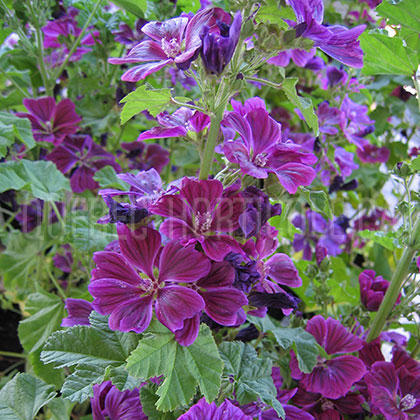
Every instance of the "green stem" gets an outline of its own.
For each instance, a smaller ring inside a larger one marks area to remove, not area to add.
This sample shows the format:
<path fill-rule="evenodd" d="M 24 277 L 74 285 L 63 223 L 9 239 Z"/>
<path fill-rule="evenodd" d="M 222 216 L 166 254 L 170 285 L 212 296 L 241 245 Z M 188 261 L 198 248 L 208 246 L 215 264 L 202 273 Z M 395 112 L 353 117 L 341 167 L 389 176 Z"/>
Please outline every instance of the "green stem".
<path fill-rule="evenodd" d="M 202 112 L 202 113 L 206 113 L 206 111 L 205 109 L 191 104 L 185 103 L 178 101 L 174 98 L 171 98 L 171 102 L 179 106 L 184 107 L 185 107 Z"/>
<path fill-rule="evenodd" d="M 41 29 L 39 25 L 39 22 L 32 4 L 32 0 L 28 0 L 28 5 L 30 12 L 32 16 L 32 22 L 35 28 L 37 46 L 39 53 L 37 60 L 41 76 L 45 89 L 47 96 L 52 96 L 53 94 L 52 88 L 50 86 L 50 81 L 45 65 L 43 43 L 43 38 Z"/>
<path fill-rule="evenodd" d="M 411 353 L 411 357 L 414 359 L 416 358 L 420 351 L 420 341 L 418 341 L 416 345 L 412 351 Z"/>
<path fill-rule="evenodd" d="M 413 81 L 417 94 L 417 98 L 419 110 L 420 113 L 420 87 L 419 83 L 418 78 L 420 75 L 418 71 L 413 77 Z"/>
<path fill-rule="evenodd" d="M 209 175 L 214 155 L 214 151 L 217 141 L 218 135 L 219 137 L 220 126 L 225 108 L 224 106 L 220 106 L 217 112 L 211 116 L 211 120 L 210 127 L 205 147 L 203 158 L 201 164 L 200 172 L 199 177 L 200 180 L 207 180 Z"/>
<path fill-rule="evenodd" d="M 377 313 L 374 319 L 367 338 L 367 342 L 373 341 L 375 339 L 379 336 L 384 327 L 388 317 L 394 306 L 400 292 L 401 286 L 408 272 L 410 262 L 411 262 L 416 250 L 415 245 L 420 236 L 420 217 L 416 222 L 407 248 L 405 248 L 391 280 L 391 283 L 388 289 Z"/>
<path fill-rule="evenodd" d="M 56 215 L 59 221 L 64 232 L 66 226 L 61 214 L 57 207 L 56 203 L 52 201 L 51 200 L 51 204 Z"/>
<path fill-rule="evenodd" d="M 2 356 L 14 358 L 25 359 L 27 356 L 24 354 L 12 352 L 4 351 L 0 350 L 0 356 Z"/>
<path fill-rule="evenodd" d="M 282 87 L 282 83 L 274 83 L 268 80 L 255 77 L 248 76 L 246 79 L 248 81 L 252 81 L 260 83 L 274 88 L 279 89 Z"/>
<path fill-rule="evenodd" d="M 96 13 L 102 2 L 102 0 L 97 0 L 97 1 L 82 30 L 72 46 L 64 61 L 59 68 L 55 75 L 54 80 L 58 78 L 66 67 L 71 57 L 74 53 L 79 45 L 83 37 L 93 18 Z"/>
<path fill-rule="evenodd" d="M 67 299 L 67 297 L 65 293 L 59 284 L 56 279 L 51 272 L 48 266 L 48 264 L 46 264 L 45 267 L 48 274 L 52 282 L 56 288 L 60 296 L 65 300 Z"/>
<path fill-rule="evenodd" d="M 9 77 L 6 72 L 2 69 L 0 67 L 0 72 L 13 84 L 16 89 L 20 91 L 25 98 L 27 98 L 29 97 L 28 93 L 23 90 L 12 78 L 13 77 Z"/>

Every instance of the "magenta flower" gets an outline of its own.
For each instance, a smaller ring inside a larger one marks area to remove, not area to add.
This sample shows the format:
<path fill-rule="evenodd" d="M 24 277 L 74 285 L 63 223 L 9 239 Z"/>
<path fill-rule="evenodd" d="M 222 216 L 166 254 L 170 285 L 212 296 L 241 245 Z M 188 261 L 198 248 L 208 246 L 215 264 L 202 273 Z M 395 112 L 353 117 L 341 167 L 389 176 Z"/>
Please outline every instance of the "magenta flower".
<path fill-rule="evenodd" d="M 235 406 L 228 400 L 226 400 L 218 407 L 214 402 L 210 404 L 207 403 L 204 398 L 201 398 L 198 403 L 194 405 L 184 414 L 179 417 L 178 420 L 210 420 L 208 419 L 217 420 L 252 420 L 252 417 L 245 415 L 241 410 L 241 409 Z"/>
<path fill-rule="evenodd" d="M 364 270 L 359 276 L 359 280 L 361 300 L 362 303 L 365 308 L 370 311 L 378 311 L 390 283 L 381 276 L 376 276 L 375 271 L 371 270 Z M 399 303 L 401 297 L 399 297 L 396 303 Z"/>
<path fill-rule="evenodd" d="M 296 31 L 297 35 L 314 40 L 314 46 L 319 48 L 328 55 L 340 62 L 353 67 L 360 68 L 363 66 L 363 52 L 357 39 L 365 29 L 367 25 L 360 25 L 354 28 L 350 29 L 339 25 L 327 26 L 322 25 L 324 14 L 324 9 L 323 0 L 288 0 L 295 13 L 297 20 Z"/>
<path fill-rule="evenodd" d="M 129 160 L 128 169 L 136 169 L 140 171 L 145 171 L 154 168 L 159 174 L 169 162 L 169 151 L 165 149 L 158 144 L 153 143 L 151 144 L 147 144 L 135 141 L 128 143 L 121 143 L 121 147 L 125 150 L 125 157 Z"/>
<path fill-rule="evenodd" d="M 214 8 L 200 11 L 190 20 L 186 17 L 178 17 L 162 22 L 150 22 L 142 27 L 142 32 L 152 39 L 143 41 L 132 48 L 127 56 L 122 58 L 110 58 L 108 61 L 112 64 L 141 63 L 141 64 L 130 69 L 123 74 L 122 79 L 124 81 L 136 82 L 140 80 L 170 64 L 175 63 L 177 67 L 183 70 L 188 69 L 191 63 L 197 56 L 202 44 L 200 36 L 203 27 L 213 22 L 215 16 L 221 9 Z"/>
<path fill-rule="evenodd" d="M 94 298 L 92 305 L 100 314 L 110 314 L 109 325 L 112 330 L 143 332 L 150 324 L 154 309 L 158 320 L 170 330 L 182 337 L 181 345 L 190 345 L 198 335 L 199 323 L 195 322 L 196 316 L 205 308 L 205 302 L 198 292 L 188 287 L 179 285 L 178 283 L 194 283 L 208 274 L 211 267 L 210 261 L 202 254 L 194 249 L 193 245 L 183 247 L 176 241 L 168 242 L 162 249 L 160 233 L 148 227 L 142 227 L 133 232 L 123 224 L 117 224 L 117 230 L 121 253 L 109 252 L 96 252 L 93 257 L 96 264 L 88 290 Z M 158 272 L 154 269 L 156 264 Z"/>
<path fill-rule="evenodd" d="M 73 42 L 79 36 L 82 31 L 82 29 L 77 26 L 77 22 L 75 18 L 79 12 L 76 8 L 70 8 L 67 15 L 53 21 L 49 21 L 42 29 L 44 36 L 44 48 L 49 48 L 53 49 L 52 54 L 46 57 L 47 61 L 53 66 L 58 66 L 64 61 L 69 52 L 69 44 Z M 70 58 L 70 62 L 74 62 L 80 60 L 83 55 L 91 51 L 89 47 L 95 45 L 95 42 L 99 42 L 99 31 L 91 31 L 82 37 L 80 45 L 75 51 Z"/>
<path fill-rule="evenodd" d="M 371 371 L 366 375 L 365 379 L 371 399 L 372 410 L 374 414 L 382 414 L 386 420 L 403 420 L 416 419 L 420 418 L 420 382 L 417 375 L 411 375 L 405 367 L 401 367 L 398 371 L 393 364 L 388 362 L 375 362 L 372 367 Z"/>
<path fill-rule="evenodd" d="M 234 251 L 238 252 L 239 246 L 235 240 L 223 232 L 234 232 L 239 226 L 238 219 L 243 207 L 243 199 L 239 193 L 223 192 L 223 184 L 217 180 L 204 180 L 196 181 L 188 178 L 184 178 L 181 186 L 179 195 L 164 195 L 153 205 L 149 207 L 150 212 L 168 218 L 161 225 L 161 232 L 168 237 L 179 241 L 184 246 L 198 242 L 201 244 L 206 255 L 216 261 L 222 261 L 229 252 Z"/>
<path fill-rule="evenodd" d="M 77 325 L 90 325 L 89 317 L 91 312 L 94 310 L 91 303 L 83 299 L 66 298 L 65 303 L 65 308 L 68 312 L 68 316 L 62 319 L 61 327 L 71 327 Z"/>
<path fill-rule="evenodd" d="M 296 66 L 303 67 L 307 66 L 314 57 L 317 49 L 313 48 L 308 51 L 297 49 L 282 51 L 276 56 L 269 59 L 267 63 L 283 67 L 287 67 L 292 59 Z"/>
<path fill-rule="evenodd" d="M 74 135 L 66 137 L 64 141 L 46 156 L 47 159 L 53 161 L 61 172 L 65 174 L 71 171 L 70 180 L 70 184 L 73 192 L 80 193 L 86 190 L 94 190 L 100 186 L 93 178 L 96 171 L 108 165 L 112 166 L 117 171 L 121 170 L 112 154 L 107 152 L 100 146 L 94 142 L 90 136 L 86 135 Z"/>
<path fill-rule="evenodd" d="M 223 19 L 217 20 L 217 29 L 211 31 L 209 26 L 204 26 L 201 36 L 203 42 L 203 46 L 201 51 L 201 55 L 205 69 L 210 73 L 220 75 L 230 61 L 233 55 L 239 40 L 242 22 L 242 16 L 239 10 L 235 15 L 231 26 L 230 26 L 221 20 Z M 228 17 L 230 22 L 230 16 L 226 13 Z"/>
<path fill-rule="evenodd" d="M 316 157 L 310 153 L 301 153 L 301 146 L 289 141 L 282 144 L 281 135 L 281 127 L 267 112 L 263 101 L 258 98 L 248 99 L 242 107 L 233 101 L 232 104 L 237 110 L 227 113 L 224 121 L 226 125 L 238 133 L 240 137 L 236 140 L 226 139 L 222 149 L 228 160 L 239 165 L 242 172 L 256 178 L 267 178 L 270 173 L 275 173 L 283 187 L 291 194 L 296 193 L 298 187 L 302 185 L 310 185 L 315 177 L 316 173 L 310 166 L 316 162 Z"/>
<path fill-rule="evenodd" d="M 30 99 L 24 98 L 23 105 L 28 109 L 29 113 L 18 112 L 16 115 L 23 118 L 28 118 L 31 123 L 33 133 L 35 140 L 51 142 L 56 145 L 62 142 L 66 136 L 76 133 L 78 129 L 78 124 L 82 119 L 76 114 L 74 103 L 69 99 L 64 99 L 57 104 L 54 98 L 50 97 L 35 99 Z"/>
<path fill-rule="evenodd" d="M 184 107 L 180 107 L 172 114 L 168 114 L 166 111 L 156 116 L 160 126 L 155 127 L 140 134 L 137 140 L 140 141 L 148 139 L 165 138 L 179 137 L 188 135 L 188 131 L 200 132 L 206 128 L 210 123 L 210 118 L 206 115 L 198 111 L 192 111 L 191 109 Z"/>
<path fill-rule="evenodd" d="M 93 398 L 91 399 L 92 415 L 94 420 L 146 420 L 149 418 L 143 413 L 139 395 L 139 389 L 137 388 L 132 390 L 120 391 L 109 381 L 106 381 L 101 384 L 93 386 Z"/>
<path fill-rule="evenodd" d="M 291 374 L 294 379 L 299 379 L 301 385 L 307 391 L 320 394 L 327 398 L 336 399 L 345 396 L 353 385 L 363 377 L 366 371 L 364 363 L 355 356 L 347 355 L 324 359 L 318 355 L 318 363 L 310 374 L 305 374 L 300 371 L 296 357 L 292 352 L 291 366 Z M 321 315 L 317 315 L 308 321 L 306 330 L 314 336 L 319 345 L 323 347 L 326 353 L 330 356 L 358 351 L 363 345 L 363 341 L 349 332 L 337 321 L 331 318 L 325 320 Z"/>
<path fill-rule="evenodd" d="M 379 147 L 371 144 L 366 140 L 360 142 L 361 146 L 356 151 L 357 155 L 362 162 L 367 163 L 384 163 L 388 161 L 390 155 L 390 151 L 387 147 L 383 146 L 384 147 Z"/>

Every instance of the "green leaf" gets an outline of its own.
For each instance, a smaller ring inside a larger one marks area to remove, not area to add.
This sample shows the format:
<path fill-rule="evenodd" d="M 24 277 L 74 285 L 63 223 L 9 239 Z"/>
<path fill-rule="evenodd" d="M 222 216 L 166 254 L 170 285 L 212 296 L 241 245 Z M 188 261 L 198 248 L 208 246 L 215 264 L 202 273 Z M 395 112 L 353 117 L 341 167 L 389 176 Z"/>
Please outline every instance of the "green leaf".
<path fill-rule="evenodd" d="M 398 240 L 395 233 L 391 232 L 387 233 L 380 231 L 376 231 L 364 230 L 357 233 L 361 238 L 366 239 L 372 240 L 373 242 L 378 244 L 391 251 L 393 251 L 398 248 L 401 248 L 401 245 Z"/>
<path fill-rule="evenodd" d="M 164 374 L 165 379 L 156 392 L 160 397 L 155 405 L 159 411 L 170 411 L 181 405 L 188 404 L 195 393 L 197 384 L 208 402 L 212 401 L 217 395 L 220 386 L 223 364 L 217 353 L 217 347 L 208 327 L 201 324 L 199 336 L 193 344 L 187 347 L 181 346 L 175 341 L 173 333 L 157 322 L 153 322 L 148 330 L 146 337 L 141 340 L 138 346 L 127 360 L 127 371 L 132 375 L 139 378 L 146 379 Z"/>
<path fill-rule="evenodd" d="M 112 382 L 113 385 L 117 387 L 120 391 L 131 390 L 135 388 L 140 386 L 140 382 L 138 378 L 134 378 L 133 376 L 129 375 L 125 368 L 123 366 L 119 367 L 110 369 L 109 378 Z"/>
<path fill-rule="evenodd" d="M 333 214 L 330 205 L 329 199 L 327 194 L 323 191 L 312 191 L 304 187 L 299 187 L 300 191 L 312 210 L 321 214 L 325 216 L 326 218 L 331 219 L 333 218 Z"/>
<path fill-rule="evenodd" d="M 313 369 L 317 362 L 318 348 L 315 338 L 310 334 L 301 328 L 284 328 L 276 326 L 267 315 L 264 319 L 248 316 L 248 320 L 255 325 L 263 332 L 271 332 L 280 346 L 285 350 L 292 348 L 295 352 L 298 362 L 300 370 L 305 373 L 310 373 Z"/>
<path fill-rule="evenodd" d="M 361 47 L 364 53 L 364 66 L 362 70 L 362 74 L 369 75 L 388 74 L 412 76 L 417 69 L 418 65 L 416 54 L 411 49 L 404 47 L 402 39 L 395 37 L 391 37 L 379 32 L 370 31 L 362 34 L 359 38 L 361 43 Z"/>
<path fill-rule="evenodd" d="M 40 349 L 50 335 L 59 328 L 64 315 L 64 305 L 61 299 L 56 295 L 43 291 L 29 295 L 28 300 L 25 305 L 25 310 L 32 315 L 19 323 L 18 332 L 20 341 L 24 349 L 29 353 Z"/>
<path fill-rule="evenodd" d="M 288 29 L 289 25 L 283 19 L 296 20 L 296 18 L 292 8 L 288 7 L 280 6 L 277 0 L 267 0 L 265 5 L 263 5 L 259 8 L 258 13 L 256 17 L 256 22 L 269 22 L 277 25 L 283 29 Z"/>
<path fill-rule="evenodd" d="M 180 413 L 168 412 L 161 412 L 156 409 L 156 404 L 159 398 L 159 397 L 156 393 L 158 386 L 154 384 L 150 384 L 146 386 L 143 386 L 140 390 L 140 398 L 143 412 L 144 412 L 149 420 L 174 420 L 179 417 Z"/>
<path fill-rule="evenodd" d="M 298 96 L 296 89 L 296 85 L 299 79 L 297 78 L 286 78 L 282 83 L 282 89 L 286 94 L 290 102 L 300 110 L 310 128 L 315 132 L 315 135 L 318 135 L 319 131 L 318 118 L 314 111 L 311 99 Z"/>
<path fill-rule="evenodd" d="M 410 164 L 411 169 L 415 171 L 420 171 L 420 156 L 412 160 Z"/>
<path fill-rule="evenodd" d="M 0 164 L 0 193 L 10 189 L 20 190 L 24 189 L 31 192 L 37 198 L 47 201 L 59 201 L 63 198 L 62 193 L 65 191 L 70 191 L 69 181 L 64 176 L 56 167 L 53 162 L 47 161 L 31 161 L 23 159 L 22 160 L 6 162 Z"/>
<path fill-rule="evenodd" d="M 113 0 L 112 3 L 131 13 L 137 17 L 140 18 L 145 18 L 144 14 L 147 9 L 147 0 Z"/>
<path fill-rule="evenodd" d="M 61 391 L 62 397 L 69 401 L 82 403 L 87 399 L 93 396 L 93 390 L 92 385 L 103 382 L 104 378 L 105 370 L 101 367 L 93 365 L 88 365 L 80 364 L 73 373 L 66 378 Z"/>
<path fill-rule="evenodd" d="M 171 100 L 171 96 L 170 89 L 152 89 L 146 85 L 142 85 L 122 99 L 120 102 L 125 104 L 121 112 L 121 124 L 124 124 L 135 115 L 145 110 L 147 110 L 155 117 L 167 107 Z"/>
<path fill-rule="evenodd" d="M 50 410 L 52 414 L 52 420 L 69 420 L 72 409 L 74 405 L 74 404 L 62 398 L 54 398 L 53 400 L 48 403 L 48 407 Z"/>
<path fill-rule="evenodd" d="M 40 409 L 54 398 L 56 394 L 53 386 L 47 385 L 44 381 L 28 374 L 18 374 L 0 390 L 0 416 L 1 420 L 32 420 L 37 414 Z"/>
<path fill-rule="evenodd" d="M 403 0 L 396 3 L 395 2 L 383 1 L 375 10 L 379 15 L 388 18 L 390 24 L 400 25 L 411 29 L 419 33 L 420 31 L 420 13 L 418 0 Z"/>
<path fill-rule="evenodd" d="M 90 318 L 92 326 L 75 326 L 52 334 L 47 341 L 41 354 L 41 360 L 45 363 L 54 363 L 57 368 L 68 366 L 81 365 L 90 365 L 105 369 L 109 366 L 117 367 L 123 364 L 130 353 L 135 347 L 137 343 L 137 338 L 135 333 L 125 333 L 110 330 L 107 322 L 107 318 L 93 312 Z"/>
<path fill-rule="evenodd" d="M 53 385 L 56 389 L 60 389 L 64 382 L 64 371 L 59 369 L 54 369 L 53 365 L 45 365 L 40 359 L 41 349 L 36 351 L 29 354 L 29 359 L 32 368 L 32 372 L 38 377 L 43 380 L 47 383 Z"/>
<path fill-rule="evenodd" d="M 195 13 L 200 9 L 201 5 L 199 0 L 178 0 L 176 4 L 181 10 L 187 13 L 191 12 Z"/>
<path fill-rule="evenodd" d="M 288 213 L 286 210 L 285 204 L 282 204 L 282 211 L 281 215 L 273 217 L 269 219 L 269 224 L 275 227 L 278 231 L 278 235 L 279 239 L 285 238 L 290 240 L 294 240 L 295 234 L 300 234 L 302 233 L 301 229 L 297 228 L 289 221 L 288 217 Z"/>
<path fill-rule="evenodd" d="M 118 178 L 116 173 L 113 167 L 108 165 L 97 171 L 94 176 L 94 180 L 98 182 L 101 188 L 115 188 L 120 190 L 125 191 L 129 190 L 130 186 L 125 182 Z"/>
<path fill-rule="evenodd" d="M 272 364 L 271 360 L 258 358 L 256 352 L 252 346 L 239 342 L 223 342 L 219 347 L 219 351 L 224 364 L 224 374 L 233 376 L 235 380 L 235 385 L 236 398 L 240 404 L 247 404 L 260 398 L 262 402 L 272 406 L 280 417 L 284 418 L 285 414 L 284 409 L 276 397 L 277 391 L 271 376 L 272 368 Z"/>
<path fill-rule="evenodd" d="M 7 147 L 13 144 L 16 138 L 23 142 L 28 149 L 35 147 L 36 143 L 33 137 L 30 121 L 26 118 L 21 118 L 6 112 L 0 112 L 0 157 L 4 157 L 7 151 Z"/>

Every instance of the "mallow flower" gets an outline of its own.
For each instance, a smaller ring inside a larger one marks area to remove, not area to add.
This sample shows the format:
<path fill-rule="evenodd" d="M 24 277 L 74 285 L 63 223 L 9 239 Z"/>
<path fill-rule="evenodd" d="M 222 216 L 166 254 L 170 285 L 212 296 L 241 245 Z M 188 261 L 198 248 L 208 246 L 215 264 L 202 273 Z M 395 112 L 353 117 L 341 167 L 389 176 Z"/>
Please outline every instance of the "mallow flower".
<path fill-rule="evenodd" d="M 203 254 L 195 250 L 193 245 L 183 246 L 176 241 L 170 241 L 162 249 L 161 236 L 154 228 L 142 227 L 134 231 L 122 224 L 116 224 L 121 253 L 103 251 L 95 253 L 93 257 L 96 267 L 92 272 L 92 277 L 88 290 L 94 298 L 92 305 L 100 314 L 110 314 L 109 327 L 113 330 L 141 332 L 145 331 L 151 322 L 154 308 L 158 320 L 171 331 L 181 338 L 181 345 L 190 345 L 198 335 L 199 325 L 194 322 L 195 318 L 205 307 L 205 301 L 197 291 L 178 283 L 193 284 L 208 274 L 211 268 L 211 263 Z"/>
<path fill-rule="evenodd" d="M 25 98 L 22 103 L 30 113 L 17 112 L 16 115 L 22 118 L 27 118 L 30 120 L 33 133 L 35 140 L 50 142 L 56 145 L 60 144 L 66 136 L 76 133 L 79 128 L 78 125 L 82 118 L 77 115 L 74 103 L 69 99 L 64 99 L 57 104 L 53 97 L 44 97 L 36 99 L 31 99 Z"/>
<path fill-rule="evenodd" d="M 91 403 L 93 420 L 146 420 L 149 418 L 143 413 L 139 395 L 139 389 L 135 388 L 132 390 L 119 391 L 116 386 L 112 385 L 111 381 L 106 381 L 101 384 L 93 386 L 93 398 L 91 398 Z"/>
<path fill-rule="evenodd" d="M 77 325 L 90 325 L 89 317 L 91 312 L 94 310 L 91 303 L 83 299 L 66 298 L 65 303 L 65 308 L 68 312 L 68 316 L 62 319 L 61 327 L 71 327 Z"/>
<path fill-rule="evenodd" d="M 127 56 L 120 58 L 110 58 L 108 61 L 112 64 L 141 63 L 130 69 L 123 74 L 122 81 L 136 82 L 161 69 L 166 66 L 174 63 L 179 68 L 183 70 L 188 69 L 191 63 L 197 56 L 202 45 L 202 41 L 200 35 L 203 28 L 206 25 L 214 24 L 214 16 L 220 13 L 223 10 L 216 8 L 202 10 L 190 19 L 187 17 L 176 17 L 163 22 L 152 21 L 142 27 L 141 31 L 150 38 L 141 42 L 131 49 Z"/>
<path fill-rule="evenodd" d="M 325 320 L 320 314 L 308 320 L 306 331 L 313 335 L 320 346 L 322 346 L 329 357 L 325 358 L 318 355 L 318 360 L 317 364 L 311 373 L 307 374 L 300 371 L 296 357 L 293 352 L 290 365 L 292 378 L 300 380 L 300 385 L 307 391 L 321 394 L 325 397 L 331 399 L 337 399 L 346 395 L 353 385 L 363 377 L 366 371 L 366 367 L 362 361 L 354 356 L 341 354 L 355 352 L 362 348 L 363 344 L 362 340 L 349 332 L 340 322 L 331 318 Z"/>
<path fill-rule="evenodd" d="M 116 171 L 120 171 L 120 167 L 115 161 L 115 157 L 93 141 L 91 137 L 87 135 L 74 135 L 66 137 L 64 141 L 46 156 L 47 159 L 53 161 L 61 172 L 65 174 L 71 172 L 70 179 L 70 184 L 73 192 L 80 193 L 86 190 L 94 190 L 100 186 L 93 178 L 97 170 L 109 165 L 113 167 Z"/>
<path fill-rule="evenodd" d="M 267 178 L 270 173 L 274 173 L 278 178 L 281 185 L 291 194 L 296 193 L 298 187 L 302 185 L 310 185 L 317 174 L 311 166 L 317 161 L 316 157 L 310 153 L 301 152 L 301 146 L 290 141 L 282 142 L 281 127 L 266 111 L 264 102 L 259 98 L 253 98 L 246 101 L 243 106 L 235 101 L 231 101 L 234 111 L 226 113 L 224 123 L 239 134 L 238 139 L 226 138 L 223 147 L 223 151 L 227 159 L 231 162 L 238 164 L 242 172 L 256 178 Z"/>
<path fill-rule="evenodd" d="M 235 240 L 225 233 L 235 231 L 239 226 L 238 219 L 243 207 L 243 200 L 240 193 L 224 191 L 222 183 L 217 180 L 196 180 L 184 178 L 182 182 L 179 195 L 171 194 L 165 194 L 149 207 L 150 212 L 166 218 L 159 229 L 167 237 L 178 241 L 183 245 L 200 243 L 206 255 L 213 260 L 222 261 L 227 254 L 234 251 L 238 252 L 239 246 Z"/>
<path fill-rule="evenodd" d="M 225 400 L 219 407 L 213 402 L 209 405 L 205 400 L 205 398 L 201 398 L 198 403 L 194 405 L 184 414 L 179 417 L 178 420 L 210 420 L 208 419 L 217 420 L 252 420 L 252 417 L 244 414 L 241 409 L 233 405 L 229 400 Z"/>

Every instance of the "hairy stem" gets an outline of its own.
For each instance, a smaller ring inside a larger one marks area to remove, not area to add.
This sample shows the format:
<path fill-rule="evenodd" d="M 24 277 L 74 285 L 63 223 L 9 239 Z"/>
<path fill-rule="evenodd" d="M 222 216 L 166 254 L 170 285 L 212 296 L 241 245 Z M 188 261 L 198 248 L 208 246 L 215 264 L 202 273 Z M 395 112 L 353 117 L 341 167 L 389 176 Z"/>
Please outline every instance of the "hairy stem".
<path fill-rule="evenodd" d="M 420 218 L 418 218 L 414 226 L 414 228 L 410 237 L 409 245 L 405 248 L 391 280 L 391 283 L 376 315 L 371 326 L 369 334 L 367 338 L 367 343 L 377 338 L 382 331 L 386 323 L 388 317 L 394 306 L 400 292 L 401 286 L 405 279 L 408 271 L 409 265 L 416 251 L 415 245 L 420 236 Z"/>

